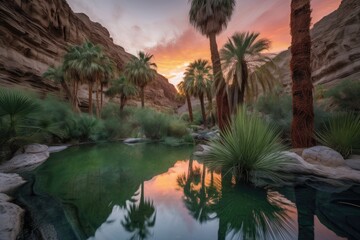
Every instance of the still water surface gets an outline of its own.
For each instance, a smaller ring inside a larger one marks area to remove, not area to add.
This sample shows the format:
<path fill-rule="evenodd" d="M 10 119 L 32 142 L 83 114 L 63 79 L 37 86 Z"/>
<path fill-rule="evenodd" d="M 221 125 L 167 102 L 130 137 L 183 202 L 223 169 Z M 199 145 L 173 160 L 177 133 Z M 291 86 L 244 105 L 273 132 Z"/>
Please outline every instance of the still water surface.
<path fill-rule="evenodd" d="M 33 172 L 26 175 L 30 182 L 19 191 L 19 198 L 32 213 L 36 225 L 46 225 L 60 239 L 89 239 L 93 240 L 138 239 L 202 239 L 348 239 L 360 239 L 360 187 L 356 186 L 346 189 L 338 189 L 316 183 L 316 188 L 307 186 L 256 188 L 245 184 L 234 185 L 228 177 L 222 178 L 221 174 L 209 171 L 203 164 L 195 159 L 189 159 L 193 149 L 189 147 L 172 148 L 159 144 L 143 144 L 130 146 L 118 143 L 110 144 L 74 147 L 52 155 L 49 160 Z"/>

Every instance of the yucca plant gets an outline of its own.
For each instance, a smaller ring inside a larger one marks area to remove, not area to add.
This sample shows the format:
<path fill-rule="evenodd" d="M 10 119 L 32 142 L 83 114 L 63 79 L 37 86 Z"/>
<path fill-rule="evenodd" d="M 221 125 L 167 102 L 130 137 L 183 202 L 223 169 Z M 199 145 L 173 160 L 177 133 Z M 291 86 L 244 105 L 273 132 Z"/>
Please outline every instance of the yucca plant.
<path fill-rule="evenodd" d="M 360 153 L 360 115 L 351 112 L 349 113 L 339 113 L 330 118 L 328 122 L 325 123 L 323 128 L 316 132 L 317 141 L 324 145 L 329 147 L 339 152 L 344 158 L 348 158 L 352 153 Z"/>
<path fill-rule="evenodd" d="M 210 150 L 203 157 L 206 164 L 213 169 L 220 168 L 224 171 L 234 175 L 237 181 L 243 181 L 247 182 L 253 180 L 252 177 L 257 177 L 260 172 L 275 181 L 281 180 L 277 171 L 286 161 L 285 157 L 281 153 L 285 148 L 281 141 L 279 132 L 275 126 L 268 124 L 258 117 L 254 115 L 248 114 L 245 108 L 238 108 L 238 112 L 233 118 L 230 126 L 223 131 L 220 138 L 214 139 L 209 142 Z"/>

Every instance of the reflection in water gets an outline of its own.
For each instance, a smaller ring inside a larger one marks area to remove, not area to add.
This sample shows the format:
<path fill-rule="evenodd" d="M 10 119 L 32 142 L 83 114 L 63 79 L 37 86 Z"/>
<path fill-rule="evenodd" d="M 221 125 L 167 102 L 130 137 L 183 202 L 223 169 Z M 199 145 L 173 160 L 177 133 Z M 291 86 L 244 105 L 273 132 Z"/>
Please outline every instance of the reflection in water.
<path fill-rule="evenodd" d="M 220 178 L 218 174 L 214 179 L 214 173 L 211 172 L 210 182 L 206 183 L 206 167 L 202 165 L 202 174 L 200 187 L 194 180 L 193 161 L 189 160 L 188 175 L 180 174 L 177 179 L 178 186 L 183 190 L 183 201 L 191 216 L 201 223 L 217 218 L 219 223 L 218 236 L 218 240 L 225 239 L 226 237 L 244 239 L 293 239 L 295 229 L 288 212 L 295 207 L 277 192 L 253 187 L 249 185 L 241 184 L 232 185 L 230 177 Z"/>
<path fill-rule="evenodd" d="M 59 239 L 74 239 L 69 232 L 95 240 L 132 239 L 185 240 L 243 239 L 297 239 L 297 219 L 299 219 L 299 237 L 309 239 L 339 239 L 339 236 L 351 239 L 360 239 L 360 188 L 355 186 L 345 191 L 321 186 L 317 180 L 316 189 L 280 188 L 257 188 L 247 185 L 233 184 L 230 174 L 226 175 L 215 172 L 209 172 L 206 167 L 194 160 L 180 160 L 188 157 L 193 150 L 188 148 L 170 148 L 160 145 L 146 145 L 128 146 L 120 144 L 102 145 L 72 148 L 54 155 L 37 170 L 33 173 L 35 177 L 29 180 L 29 189 L 21 192 L 19 199 L 23 199 L 28 209 L 35 209 L 36 217 L 55 229 Z M 295 205 L 290 202 L 297 202 L 299 213 L 298 218 Z M 64 158 L 70 163 L 64 165 Z M 55 217 L 45 218 L 47 214 Z M 63 222 L 59 221 L 60 216 Z"/>
<path fill-rule="evenodd" d="M 127 215 L 125 215 L 124 219 L 121 223 L 125 230 L 131 233 L 134 233 L 130 239 L 137 239 L 142 240 L 147 238 L 150 236 L 150 232 L 149 228 L 154 227 L 156 220 L 156 215 L 155 208 L 151 200 L 145 200 L 144 193 L 144 183 L 142 183 L 141 186 L 140 200 L 138 205 L 132 202 L 127 211 Z"/>

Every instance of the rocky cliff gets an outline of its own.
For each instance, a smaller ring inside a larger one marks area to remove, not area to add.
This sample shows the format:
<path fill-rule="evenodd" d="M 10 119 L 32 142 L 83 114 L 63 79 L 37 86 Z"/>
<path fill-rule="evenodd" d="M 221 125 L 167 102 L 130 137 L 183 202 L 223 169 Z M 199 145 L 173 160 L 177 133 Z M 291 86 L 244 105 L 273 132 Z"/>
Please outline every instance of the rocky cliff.
<path fill-rule="evenodd" d="M 355 81 L 360 81 L 360 0 L 343 0 L 338 9 L 322 19 L 314 25 L 311 31 L 312 43 L 312 58 L 311 62 L 312 72 L 312 79 L 315 86 L 321 84 L 327 88 L 332 87 L 341 81 L 347 79 Z M 281 78 L 285 87 L 289 90 L 291 86 L 290 63 L 291 55 L 289 49 L 278 55 L 275 60 L 280 68 Z"/>
<path fill-rule="evenodd" d="M 60 88 L 52 82 L 42 78 L 41 75 L 50 66 L 58 66 L 68 47 L 75 44 L 82 44 L 86 39 L 103 46 L 104 50 L 113 60 L 119 69 L 122 69 L 124 65 L 131 57 L 123 48 L 115 44 L 106 28 L 97 23 L 90 20 L 88 16 L 82 13 L 74 13 L 65 0 L 0 0 L 0 86 L 11 87 L 21 87 L 35 90 L 43 95 L 50 93 L 60 94 Z M 176 90 L 174 86 L 170 84 L 166 78 L 158 74 L 156 78 L 147 88 L 145 94 L 146 104 L 155 107 L 160 107 L 173 108 L 177 106 L 175 99 Z M 83 106 L 87 106 L 86 87 L 85 85 L 81 87 L 80 96 L 80 101 Z"/>

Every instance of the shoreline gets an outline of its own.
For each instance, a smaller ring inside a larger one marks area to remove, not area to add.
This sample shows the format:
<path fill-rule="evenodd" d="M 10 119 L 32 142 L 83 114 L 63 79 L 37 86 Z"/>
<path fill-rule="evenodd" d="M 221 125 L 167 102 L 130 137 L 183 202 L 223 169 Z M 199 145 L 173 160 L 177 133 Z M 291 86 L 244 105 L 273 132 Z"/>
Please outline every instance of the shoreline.
<path fill-rule="evenodd" d="M 14 196 L 13 195 L 16 190 L 27 182 L 19 174 L 19 173 L 31 171 L 33 170 L 42 164 L 49 158 L 51 153 L 59 152 L 66 149 L 71 145 L 51 146 L 49 147 L 45 145 L 37 144 L 30 144 L 17 151 L 11 159 L 5 162 L 0 165 L 0 207 L 2 210 L 0 216 L 0 239 L 16 240 L 24 228 L 25 217 L 28 217 L 25 209 L 18 205 Z"/>

